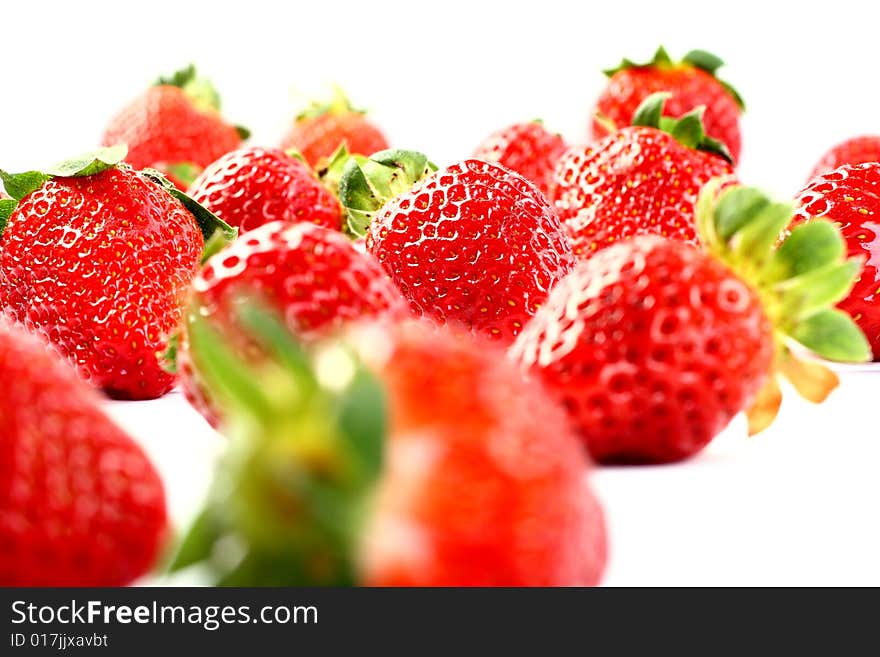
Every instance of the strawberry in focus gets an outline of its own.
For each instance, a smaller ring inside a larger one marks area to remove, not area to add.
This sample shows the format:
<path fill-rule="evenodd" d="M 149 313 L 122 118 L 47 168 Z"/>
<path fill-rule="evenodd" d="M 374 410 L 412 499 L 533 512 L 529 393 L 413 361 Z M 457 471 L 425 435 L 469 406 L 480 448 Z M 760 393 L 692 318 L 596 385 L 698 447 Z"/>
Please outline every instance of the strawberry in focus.
<path fill-rule="evenodd" d="M 645 99 L 633 119 L 633 126 L 622 129 L 590 146 L 570 148 L 558 161 L 550 196 L 571 237 L 575 254 L 582 259 L 618 241 L 642 234 L 655 234 L 691 243 L 696 241 L 694 206 L 700 190 L 711 178 L 733 175 L 729 156 L 722 144 L 706 136 L 702 124 L 703 113 L 699 108 L 675 120 L 661 115 L 667 95 L 659 93 Z"/>
<path fill-rule="evenodd" d="M 272 221 L 296 222 L 304 221 L 339 230 L 342 222 L 342 211 L 338 201 L 304 162 L 280 150 L 257 147 L 246 147 L 228 153 L 206 168 L 189 189 L 190 196 L 231 225 L 245 232 Z"/>
<path fill-rule="evenodd" d="M 825 173 L 845 165 L 854 165 L 872 162 L 880 162 L 880 136 L 867 135 L 851 138 L 836 145 L 824 154 L 814 168 L 809 178 L 811 180 Z"/>
<path fill-rule="evenodd" d="M 850 294 L 840 302 L 839 307 L 851 315 L 870 341 L 874 360 L 880 360 L 880 162 L 867 162 L 854 165 L 846 165 L 818 176 L 805 187 L 796 198 L 797 209 L 793 225 L 805 223 L 821 218 L 832 221 L 839 225 L 846 242 L 848 254 L 853 257 L 863 257 L 866 261 Z"/>
<path fill-rule="evenodd" d="M 305 222 L 300 223 L 272 222 L 242 235 L 232 244 L 209 259 L 193 282 L 192 302 L 206 321 L 226 326 L 233 322 L 238 295 L 244 290 L 258 295 L 286 318 L 289 329 L 305 340 L 311 341 L 334 333 L 350 322 L 403 314 L 406 309 L 398 291 L 371 256 L 358 252 L 350 240 L 339 232 Z M 184 392 L 192 405 L 214 425 L 218 424 L 222 411 L 211 399 L 191 358 L 186 340 L 179 361 Z M 256 360 L 261 353 L 245 341 L 232 344 L 238 354 Z"/>
<path fill-rule="evenodd" d="M 275 357 L 253 370 L 222 347 L 226 339 L 195 318 L 189 329 L 195 353 L 213 390 L 232 410 L 226 428 L 231 443 L 207 507 L 182 544 L 172 569 L 198 563 L 221 585 L 524 586 L 595 585 L 605 567 L 607 542 L 602 511 L 587 482 L 588 462 L 563 413 L 538 385 L 526 383 L 494 347 L 448 329 L 410 321 L 394 326 L 359 326 L 346 344 L 324 343 L 311 357 L 303 353 L 278 322 L 244 304 L 239 322 Z M 235 563 L 215 558 L 214 546 L 231 541 L 242 548 Z"/>
<path fill-rule="evenodd" d="M 127 160 L 135 169 L 152 168 L 160 170 L 181 190 L 185 190 L 199 172 L 224 154 L 239 147 L 248 130 L 227 123 L 221 115 L 219 95 L 207 80 L 197 76 L 195 68 L 191 66 L 167 78 L 161 78 L 140 96 L 133 100 L 111 119 L 102 138 L 102 145 L 126 144 L 128 148 Z"/>
<path fill-rule="evenodd" d="M 548 291 L 575 265 L 570 242 L 552 207 L 536 187 L 525 178 L 497 164 L 470 159 L 435 172 L 425 156 L 415 152 L 391 150 L 376 154 L 367 160 L 350 159 L 339 183 L 340 199 L 348 213 L 349 229 L 356 235 L 366 234 L 366 250 L 375 256 L 409 302 L 413 312 L 441 323 L 460 323 L 476 333 L 509 344 L 547 296 Z"/>
<path fill-rule="evenodd" d="M 197 270 L 204 243 L 202 228 L 212 231 L 221 226 L 211 214 L 184 205 L 192 202 L 175 189 L 173 193 L 156 177 L 119 163 L 126 151 L 119 147 L 98 151 L 45 172 L 34 171 L 15 175 L 0 173 L 15 202 L 2 201 L 5 227 L 0 238 L 0 307 L 25 326 L 45 335 L 78 369 L 81 375 L 112 397 L 124 399 L 149 399 L 161 396 L 173 387 L 176 377 L 164 370 L 158 355 L 168 347 L 168 337 L 177 330 L 186 291 Z"/>
<path fill-rule="evenodd" d="M 364 111 L 353 108 L 349 101 L 338 88 L 329 102 L 316 102 L 297 116 L 290 130 L 283 140 L 281 146 L 284 150 L 293 149 L 300 153 L 312 168 L 320 169 L 331 156 L 342 146 L 350 153 L 367 156 L 390 147 L 382 131 L 366 116 Z"/>
<path fill-rule="evenodd" d="M 99 410 L 99 399 L 42 341 L 5 320 L 0 320 L 0 378 L 8 383 L 0 402 L 0 586 L 123 586 L 143 575 L 155 564 L 167 535 L 165 496 L 160 478 L 141 448 Z"/>
<path fill-rule="evenodd" d="M 534 183 L 544 195 L 548 195 L 556 163 L 567 147 L 561 135 L 549 132 L 539 120 L 530 122 L 515 124 L 494 133 L 481 142 L 472 156 L 475 159 L 498 163 L 518 173 Z"/>
<path fill-rule="evenodd" d="M 584 262 L 558 285 L 510 350 L 511 357 L 542 380 L 564 405 L 594 459 L 608 463 L 661 463 L 684 459 L 698 452 L 741 411 L 748 408 L 751 433 L 756 433 L 772 423 L 782 399 L 775 372 L 784 374 L 806 400 L 821 402 L 838 382 L 835 375 L 819 364 L 799 358 L 788 346 L 791 341 L 829 360 L 862 362 L 871 356 L 866 340 L 848 315 L 831 307 L 848 293 L 862 263 L 857 259 L 845 259 L 843 239 L 833 223 L 820 221 L 796 228 L 775 251 L 775 240 L 791 218 L 792 206 L 773 202 L 754 188 L 730 187 L 715 198 L 724 181 L 718 179 L 703 191 L 697 215 L 704 249 L 654 235 L 641 235 L 606 248 Z"/>
<path fill-rule="evenodd" d="M 705 106 L 704 121 L 706 132 L 709 136 L 725 144 L 734 163 L 740 159 L 741 141 L 739 118 L 744 108 L 743 100 L 733 87 L 716 77 L 717 70 L 723 65 L 723 61 L 713 54 L 700 50 L 691 51 L 679 62 L 673 62 L 663 47 L 659 47 L 650 63 L 638 64 L 625 58 L 617 68 L 605 71 L 610 80 L 598 99 L 592 126 L 593 137 L 597 140 L 624 126 L 630 125 L 639 105 L 648 97 L 657 92 L 666 92 L 671 94 L 664 111 L 667 116 L 680 116 L 699 106 Z"/>

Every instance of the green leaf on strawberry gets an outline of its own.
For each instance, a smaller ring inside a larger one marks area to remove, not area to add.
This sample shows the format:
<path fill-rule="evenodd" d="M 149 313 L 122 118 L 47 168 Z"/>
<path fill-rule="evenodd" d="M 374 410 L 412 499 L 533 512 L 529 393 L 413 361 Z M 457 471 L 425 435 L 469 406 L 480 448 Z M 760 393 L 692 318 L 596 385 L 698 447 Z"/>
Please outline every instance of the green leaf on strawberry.
<path fill-rule="evenodd" d="M 8 173 L 0 169 L 0 178 L 7 193 L 17 202 L 42 186 L 51 177 L 40 171 L 31 171 L 15 174 Z"/>
<path fill-rule="evenodd" d="M 14 199 L 0 199 L 0 235 L 2 235 L 4 231 L 9 218 L 17 206 L 17 201 Z"/>
<path fill-rule="evenodd" d="M 208 109 L 219 111 L 221 106 L 220 95 L 212 83 L 205 78 L 199 77 L 195 66 L 191 64 L 185 68 L 178 70 L 170 76 L 159 78 L 154 85 L 166 85 L 180 88 L 193 103 L 197 107 L 204 110 Z"/>
<path fill-rule="evenodd" d="M 128 152 L 127 146 L 123 144 L 118 144 L 113 146 L 101 148 L 61 162 L 43 171 L 47 176 L 58 177 L 82 177 L 96 174 L 111 168 L 123 162 Z"/>
<path fill-rule="evenodd" d="M 698 107 L 677 119 L 662 115 L 664 102 L 671 96 L 668 92 L 658 92 L 649 96 L 641 103 L 633 116 L 632 125 L 637 126 L 651 127 L 669 133 L 680 143 L 689 148 L 712 153 L 721 157 L 729 162 L 734 163 L 726 146 L 721 142 L 706 135 L 703 124 L 704 107 Z"/>
<path fill-rule="evenodd" d="M 257 367 L 243 363 L 225 343 L 225 336 L 193 309 L 187 322 L 191 356 L 213 392 L 230 410 L 230 446 L 222 460 L 206 509 L 199 515 L 187 533 L 170 568 L 173 572 L 197 563 L 208 569 L 216 585 L 349 585 L 354 582 L 355 554 L 363 506 L 382 468 L 386 422 L 386 404 L 383 388 L 349 351 L 333 345 L 315 360 L 300 347 L 283 322 L 256 302 L 242 299 L 237 305 L 239 325 L 270 357 Z M 328 358 L 333 368 L 321 367 L 321 358 Z"/>
<path fill-rule="evenodd" d="M 618 66 L 608 69 L 602 71 L 607 77 L 611 77 L 616 73 L 622 70 L 633 68 L 639 68 L 653 66 L 670 66 L 674 63 L 665 48 L 661 45 L 657 49 L 651 59 L 645 62 L 635 62 L 627 58 L 623 58 Z"/>
<path fill-rule="evenodd" d="M 813 401 L 821 401 L 837 384 L 837 377 L 818 363 L 805 363 L 791 349 L 793 342 L 828 361 L 863 362 L 871 360 L 871 350 L 867 339 L 849 315 L 833 306 L 848 295 L 861 270 L 861 258 L 846 258 L 844 242 L 837 225 L 821 219 L 797 227 L 779 244 L 779 238 L 795 213 L 792 204 L 775 202 L 758 189 L 733 186 L 722 190 L 728 179 L 715 179 L 705 186 L 698 199 L 696 213 L 699 237 L 706 248 L 758 291 L 776 335 L 776 371 L 790 378 L 796 389 Z M 772 421 L 781 398 L 775 376 L 760 395 L 750 416 L 750 430 L 755 433 Z"/>
<path fill-rule="evenodd" d="M 417 182 L 438 169 L 423 153 L 397 149 L 388 149 L 376 153 L 367 158 L 356 156 L 352 157 L 346 162 L 338 184 L 340 202 L 346 210 L 348 231 L 356 237 L 364 236 L 373 216 L 389 200 L 405 192 Z"/>

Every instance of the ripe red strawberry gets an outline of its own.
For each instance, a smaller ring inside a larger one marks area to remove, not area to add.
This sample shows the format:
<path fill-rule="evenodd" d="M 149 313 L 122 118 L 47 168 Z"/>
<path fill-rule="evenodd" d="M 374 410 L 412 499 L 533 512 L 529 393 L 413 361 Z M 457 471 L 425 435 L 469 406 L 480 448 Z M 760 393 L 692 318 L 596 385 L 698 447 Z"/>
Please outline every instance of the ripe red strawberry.
<path fill-rule="evenodd" d="M 549 191 L 556 162 L 568 146 L 560 135 L 547 131 L 540 121 L 525 123 L 515 124 L 492 134 L 479 145 L 473 154 L 473 158 L 498 163 L 518 173 L 534 183 L 546 196 Z"/>
<path fill-rule="evenodd" d="M 297 116 L 290 130 L 283 140 L 281 145 L 284 150 L 293 149 L 298 151 L 309 165 L 318 170 L 340 146 L 345 146 L 350 153 L 367 156 L 388 148 L 388 143 L 384 135 L 366 116 L 364 111 L 353 108 L 347 98 L 338 90 L 329 102 L 317 102 Z"/>
<path fill-rule="evenodd" d="M 227 123 L 219 113 L 220 99 L 215 89 L 204 79 L 197 77 L 195 67 L 191 66 L 167 78 L 160 78 L 157 83 L 127 105 L 110 120 L 102 139 L 103 146 L 126 144 L 128 148 L 127 162 L 137 169 L 152 167 L 162 171 L 183 191 L 201 170 L 224 154 L 239 147 L 243 138 L 249 136 L 246 129 Z"/>
<path fill-rule="evenodd" d="M 633 119 L 635 126 L 624 128 L 591 146 L 570 148 L 558 161 L 550 197 L 570 234 L 575 254 L 582 258 L 590 257 L 594 252 L 618 241 L 642 234 L 657 234 L 688 242 L 695 242 L 694 205 L 699 191 L 709 179 L 734 173 L 722 144 L 705 136 L 701 122 L 702 111 L 696 110 L 676 120 L 661 116 L 665 95 L 657 94 L 646 99 Z"/>
<path fill-rule="evenodd" d="M 204 244 L 200 223 L 208 231 L 217 219 L 175 189 L 172 193 L 155 178 L 118 163 L 125 154 L 124 148 L 105 149 L 46 171 L 11 175 L 0 172 L 8 192 L 18 201 L 4 204 L 0 226 L 7 220 L 0 242 L 0 307 L 28 327 L 44 334 L 76 365 L 81 375 L 115 398 L 146 399 L 161 396 L 173 386 L 175 377 L 162 369 L 158 354 L 166 349 L 169 335 L 177 331 L 183 297 L 196 271 Z"/>
<path fill-rule="evenodd" d="M 846 241 L 849 256 L 865 258 L 864 266 L 850 294 L 840 302 L 839 307 L 851 315 L 870 341 L 874 360 L 880 360 L 880 220 L 880 163 L 866 163 L 844 166 L 818 176 L 805 187 L 796 198 L 797 210 L 794 221 L 794 225 L 812 221 L 818 217 L 837 222 Z"/>
<path fill-rule="evenodd" d="M 574 259 L 568 238 L 555 213 L 539 190 L 523 177 L 499 165 L 471 159 L 431 174 L 432 166 L 422 154 L 405 151 L 384 151 L 363 162 L 349 161 L 340 183 L 340 197 L 349 214 L 349 228 L 356 234 L 366 234 L 367 251 L 375 256 L 406 297 L 413 311 L 441 323 L 456 322 L 493 339 L 510 343 L 543 301 L 551 287 L 573 267 Z"/>
<path fill-rule="evenodd" d="M 222 338 L 197 319 L 190 327 L 195 355 L 217 396 L 224 396 L 233 411 L 227 430 L 233 443 L 207 508 L 184 543 L 174 568 L 200 562 L 224 585 L 526 586 L 535 585 L 593 585 L 599 581 L 606 559 L 606 538 L 602 512 L 587 483 L 588 463 L 565 417 L 539 385 L 525 382 L 493 345 L 426 324 L 404 323 L 387 330 L 383 327 L 360 328 L 352 343 L 368 363 L 372 374 L 353 357 L 350 347 L 337 344 L 324 345 L 311 362 L 277 325 L 249 309 L 241 321 L 277 358 L 257 369 L 247 368 L 222 346 Z M 244 549 L 240 565 L 211 560 L 213 544 L 228 537 Z"/>
<path fill-rule="evenodd" d="M 366 360 L 376 367 L 389 399 L 390 422 L 385 469 L 378 487 L 374 514 L 362 538 L 361 575 L 366 584 L 384 586 L 448 586 L 597 585 L 606 561 L 606 539 L 601 510 L 584 477 L 588 466 L 564 414 L 539 385 L 522 381 L 513 367 L 491 345 L 413 323 L 394 330 L 391 349 L 383 352 L 366 339 L 361 346 Z"/>
<path fill-rule="evenodd" d="M 776 251 L 773 243 L 791 217 L 792 205 L 773 203 L 754 188 L 727 188 L 716 201 L 717 180 L 701 196 L 698 218 L 706 250 L 657 236 L 638 236 L 598 252 L 559 284 L 510 350 L 513 358 L 541 379 L 563 403 L 594 458 L 604 462 L 650 463 L 680 460 L 700 451 L 738 412 L 750 406 L 750 431 L 757 432 L 773 421 L 781 398 L 773 369 L 787 376 L 805 398 L 820 402 L 836 384 L 836 377 L 821 365 L 799 360 L 786 346 L 789 339 L 831 360 L 862 361 L 869 357 L 868 343 L 848 315 L 830 307 L 848 293 L 861 263 L 844 259 L 843 239 L 830 221 L 796 228 Z"/>
<path fill-rule="evenodd" d="M 246 147 L 228 153 L 212 164 L 196 179 L 189 191 L 193 198 L 233 226 L 244 232 L 275 220 L 290 222 L 307 221 L 329 228 L 341 230 L 342 210 L 336 198 L 318 179 L 306 164 L 280 150 L 257 147 Z"/>
<path fill-rule="evenodd" d="M 350 240 L 340 233 L 306 222 L 295 224 L 274 221 L 242 235 L 228 247 L 209 259 L 193 282 L 193 303 L 198 306 L 203 317 L 222 324 L 230 322 L 241 290 L 254 291 L 274 306 L 286 319 L 290 329 L 309 341 L 335 332 L 348 322 L 404 313 L 404 303 L 397 290 L 372 257 L 358 252 Z M 180 361 L 183 388 L 192 405 L 213 424 L 217 425 L 221 411 L 211 400 L 189 358 L 188 348 L 185 344 Z M 256 360 L 257 355 L 248 343 L 234 344 L 240 355 Z"/>
<path fill-rule="evenodd" d="M 127 584 L 147 572 L 156 561 L 166 536 L 166 508 L 162 482 L 141 448 L 99 410 L 97 396 L 37 338 L 0 319 L 0 377 L 6 384 L 0 403 L 0 586 L 115 586 Z"/>
<path fill-rule="evenodd" d="M 600 139 L 616 129 L 630 124 L 639 105 L 648 97 L 657 92 L 667 92 L 671 94 L 665 109 L 666 116 L 679 116 L 699 106 L 705 106 L 704 121 L 707 135 L 725 144 L 734 162 L 738 161 L 741 148 L 739 117 L 744 109 L 744 103 L 734 88 L 714 75 L 723 64 L 723 60 L 702 50 L 691 51 L 679 62 L 673 62 L 661 46 L 649 63 L 639 65 L 625 58 L 617 68 L 605 71 L 610 80 L 598 100 L 592 126 L 594 139 Z"/>
<path fill-rule="evenodd" d="M 880 162 L 880 136 L 871 135 L 854 137 L 838 144 L 824 154 L 815 167 L 810 176 L 810 181 L 822 174 L 845 165 L 855 165 L 870 162 Z"/>

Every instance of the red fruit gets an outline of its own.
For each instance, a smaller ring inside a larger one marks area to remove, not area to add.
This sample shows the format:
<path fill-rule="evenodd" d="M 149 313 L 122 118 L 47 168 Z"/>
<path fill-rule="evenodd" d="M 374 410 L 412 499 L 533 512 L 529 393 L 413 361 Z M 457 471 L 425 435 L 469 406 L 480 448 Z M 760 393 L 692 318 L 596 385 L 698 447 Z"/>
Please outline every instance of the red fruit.
<path fill-rule="evenodd" d="M 189 191 L 193 198 L 231 225 L 245 232 L 272 221 L 298 222 L 306 221 L 337 230 L 341 229 L 342 211 L 338 201 L 328 189 L 323 186 L 306 164 L 280 150 L 257 147 L 246 147 L 226 154 L 207 168 L 195 181 Z"/>
<path fill-rule="evenodd" d="M 407 188 L 421 174 L 431 173 L 424 155 L 402 151 L 387 151 L 364 163 L 363 168 L 350 166 L 340 182 L 340 197 L 349 212 L 349 225 L 367 229 L 367 251 L 376 257 L 410 303 L 412 311 L 441 323 L 460 323 L 480 334 L 509 344 L 545 298 L 550 288 L 572 268 L 574 261 L 569 241 L 552 207 L 532 183 L 501 165 L 470 159 L 431 174 Z M 389 200 L 370 187 L 374 174 L 377 181 L 388 175 L 400 186 Z M 365 211 L 356 204 L 366 198 Z M 370 225 L 358 223 L 365 218 Z"/>
<path fill-rule="evenodd" d="M 834 225 L 825 222 L 815 230 L 798 230 L 775 252 L 773 243 L 791 215 L 790 205 L 773 203 L 755 189 L 729 188 L 714 202 L 716 182 L 701 199 L 701 235 L 708 252 L 685 243 L 646 234 L 608 247 L 584 262 L 557 286 L 510 350 L 512 358 L 540 378 L 564 405 L 593 457 L 602 462 L 659 463 L 683 459 L 702 449 L 736 414 L 750 406 L 751 429 L 755 433 L 771 423 L 781 400 L 772 367 L 789 377 L 803 397 L 820 402 L 836 384 L 836 376 L 817 364 L 799 361 L 786 345 L 794 340 L 828 359 L 862 361 L 869 355 L 866 342 L 849 317 L 829 308 L 847 292 L 858 269 L 858 261 L 844 261 L 842 251 L 825 248 L 841 238 Z"/>
<path fill-rule="evenodd" d="M 723 65 L 723 61 L 712 54 L 700 50 L 689 52 L 681 62 L 673 62 L 661 46 L 652 61 L 642 65 L 624 59 L 620 66 L 605 73 L 611 79 L 598 99 L 592 126 L 594 139 L 599 139 L 609 134 L 609 124 L 618 128 L 629 125 L 639 106 L 646 98 L 657 92 L 667 92 L 671 94 L 664 112 L 667 116 L 680 116 L 699 106 L 705 106 L 704 122 L 707 135 L 726 144 L 734 162 L 738 161 L 741 147 L 739 117 L 744 108 L 743 100 L 730 85 L 715 77 L 715 71 Z"/>
<path fill-rule="evenodd" d="M 203 317 L 223 325 L 231 324 L 236 301 L 242 293 L 256 295 L 269 303 L 284 316 L 290 329 L 308 341 L 334 333 L 348 322 L 403 313 L 404 305 L 399 293 L 372 257 L 357 252 L 351 241 L 340 233 L 305 222 L 296 224 L 272 222 L 242 235 L 228 247 L 208 260 L 193 283 L 193 302 Z M 188 398 L 195 408 L 214 424 L 218 424 L 220 411 L 208 397 L 184 347 L 181 363 L 182 384 Z M 240 354 L 255 358 L 257 354 L 245 343 L 236 346 Z"/>
<path fill-rule="evenodd" d="M 116 586 L 128 584 L 148 571 L 156 561 L 166 535 L 166 508 L 162 482 L 141 448 L 99 410 L 98 398 L 36 338 L 0 319 L 0 378 L 7 383 L 0 404 L 0 586 Z"/>
<path fill-rule="evenodd" d="M 589 257 L 598 250 L 618 241 L 642 234 L 656 234 L 687 242 L 695 242 L 694 204 L 701 188 L 713 177 L 733 175 L 730 163 L 718 154 L 717 144 L 703 137 L 699 112 L 691 113 L 674 122 L 660 118 L 663 96 L 649 97 L 635 119 L 639 125 L 622 129 L 591 146 L 570 148 L 558 161 L 550 196 L 571 237 L 574 253 L 581 258 Z"/>
<path fill-rule="evenodd" d="M 880 162 L 844 166 L 814 178 L 796 197 L 797 209 L 793 226 L 821 217 L 837 223 L 845 240 L 848 256 L 865 258 L 862 270 L 850 294 L 840 302 L 839 307 L 851 315 L 870 341 L 874 360 L 880 360 Z"/>
<path fill-rule="evenodd" d="M 845 165 L 855 165 L 870 162 L 880 162 L 880 136 L 872 136 L 855 137 L 836 145 L 822 156 L 810 176 L 810 181 L 822 174 Z"/>
<path fill-rule="evenodd" d="M 360 557 L 362 582 L 374 586 L 524 586 L 597 585 L 606 562 L 606 539 L 602 511 L 586 480 L 587 463 L 563 413 L 537 384 L 525 382 L 492 346 L 413 323 L 399 327 L 378 373 L 387 390 L 391 413 L 387 452 L 372 517 L 362 538 Z"/>
<path fill-rule="evenodd" d="M 368 156 L 389 147 L 384 134 L 368 119 L 363 111 L 353 109 L 348 100 L 340 92 L 328 103 L 316 103 L 296 118 L 293 125 L 281 144 L 283 149 L 296 149 L 313 169 L 319 169 L 339 147 L 344 145 L 350 153 Z"/>
<path fill-rule="evenodd" d="M 492 134 L 479 145 L 473 154 L 473 158 L 498 163 L 518 173 L 534 183 L 544 194 L 548 195 L 556 163 L 567 147 L 561 135 L 548 132 L 539 121 L 534 122 L 515 124 Z"/>
<path fill-rule="evenodd" d="M 751 400 L 764 382 L 773 356 L 771 328 L 756 293 L 718 262 L 690 246 L 655 236 L 641 236 L 601 251 L 578 268 L 557 289 L 514 347 L 514 356 L 528 367 L 536 367 L 546 384 L 552 387 L 569 411 L 594 458 L 606 462 L 664 462 L 682 459 L 700 450 Z M 576 315 L 568 309 L 578 307 Z"/>
<path fill-rule="evenodd" d="M 103 170 L 91 175 L 43 176 L 23 195 L 10 217 L 0 240 L 0 306 L 25 326 L 42 333 L 77 367 L 81 375 L 113 397 L 125 399 L 151 399 L 163 394 L 172 388 L 176 378 L 162 368 L 158 355 L 168 347 L 168 337 L 176 331 L 181 315 L 181 304 L 198 266 L 204 240 L 194 216 L 158 182 L 127 167 L 103 163 Z"/>
<path fill-rule="evenodd" d="M 209 83 L 197 77 L 192 66 L 167 79 L 162 79 L 154 86 L 132 101 L 111 119 L 102 138 L 102 145 L 126 144 L 128 148 L 127 162 L 137 169 L 152 167 L 165 172 L 178 188 L 185 189 L 198 172 L 226 153 L 241 146 L 243 130 L 226 122 L 219 112 L 219 98 Z"/>

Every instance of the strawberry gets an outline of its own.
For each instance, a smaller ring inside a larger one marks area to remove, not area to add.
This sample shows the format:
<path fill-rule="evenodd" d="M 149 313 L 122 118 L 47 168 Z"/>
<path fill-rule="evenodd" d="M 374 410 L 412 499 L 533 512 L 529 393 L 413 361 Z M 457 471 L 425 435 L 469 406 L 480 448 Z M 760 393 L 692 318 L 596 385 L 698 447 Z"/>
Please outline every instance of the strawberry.
<path fill-rule="evenodd" d="M 7 383 L 0 404 L 0 586 L 115 586 L 127 584 L 147 572 L 156 561 L 167 533 L 165 497 L 161 480 L 141 448 L 101 412 L 97 396 L 36 337 L 0 319 L 0 378 Z"/>
<path fill-rule="evenodd" d="M 140 173 L 119 162 L 125 155 L 124 147 L 100 150 L 42 172 L 35 171 L 14 175 L 0 171 L 6 189 L 15 199 L 0 206 L 0 226 L 5 225 L 0 242 L 0 307 L 26 326 L 45 334 L 77 367 L 82 376 L 114 398 L 147 399 L 161 396 L 174 385 L 175 377 L 163 369 L 157 354 L 164 350 L 181 317 L 181 301 L 197 269 L 204 242 L 201 230 L 231 229 L 170 185 L 164 187 L 157 174 Z"/>
<path fill-rule="evenodd" d="M 299 152 L 310 166 L 316 169 L 321 168 L 326 161 L 340 146 L 345 146 L 350 153 L 368 156 L 389 147 L 385 136 L 367 117 L 363 110 L 354 109 L 341 90 L 337 90 L 330 102 L 316 102 L 297 116 L 290 130 L 283 140 L 281 145 L 284 150 L 293 149 Z"/>
<path fill-rule="evenodd" d="M 666 94 L 659 93 L 646 99 L 633 118 L 634 126 L 622 129 L 591 146 L 570 148 L 558 161 L 550 196 L 571 237 L 575 254 L 582 258 L 590 257 L 598 249 L 639 234 L 657 234 L 688 242 L 696 241 L 694 206 L 699 191 L 709 179 L 733 173 L 726 150 L 719 142 L 705 136 L 701 121 L 703 113 L 698 109 L 676 120 L 661 116 Z"/>
<path fill-rule="evenodd" d="M 246 147 L 228 153 L 206 168 L 188 191 L 193 198 L 233 226 L 244 232 L 275 220 L 291 222 L 306 220 L 329 228 L 340 229 L 342 213 L 339 202 L 304 162 L 280 150 L 257 147 Z"/>
<path fill-rule="evenodd" d="M 160 78 L 157 83 L 127 105 L 109 121 L 102 138 L 102 145 L 126 144 L 128 148 L 128 162 L 137 169 L 151 167 L 161 170 L 180 189 L 184 191 L 201 170 L 224 154 L 239 147 L 248 134 L 247 129 L 227 123 L 219 113 L 220 103 L 219 95 L 208 80 L 198 77 L 192 65 L 168 78 Z"/>
<path fill-rule="evenodd" d="M 880 162 L 880 136 L 871 135 L 854 137 L 838 144 L 824 154 L 814 168 L 809 178 L 811 180 L 827 172 L 845 165 L 853 165 L 871 162 Z"/>
<path fill-rule="evenodd" d="M 213 390 L 232 410 L 226 429 L 232 443 L 207 506 L 182 545 L 172 569 L 199 563 L 222 585 L 504 586 L 591 585 L 598 583 L 606 558 L 606 535 L 601 510 L 587 483 L 588 462 L 562 411 L 537 384 L 525 382 L 494 346 L 453 331 L 410 322 L 391 327 L 360 327 L 348 344 L 323 344 L 312 358 L 305 355 L 277 321 L 245 304 L 239 323 L 276 356 L 258 368 L 246 366 L 222 344 L 229 339 L 195 315 L 189 328 L 195 357 Z M 238 562 L 212 558 L 220 541 L 242 547 Z"/>
<path fill-rule="evenodd" d="M 867 163 L 846 165 L 818 176 L 805 187 L 796 198 L 797 210 L 793 225 L 811 222 L 818 218 L 823 218 L 837 223 L 846 241 L 849 256 L 865 258 L 864 266 L 850 294 L 840 302 L 839 307 L 851 315 L 866 335 L 871 344 L 874 360 L 880 360 L 880 251 L 880 163 Z"/>
<path fill-rule="evenodd" d="M 230 323 L 238 294 L 243 289 L 255 290 L 282 313 L 292 330 L 306 340 L 313 340 L 337 331 L 347 322 L 403 313 L 403 302 L 397 290 L 372 257 L 358 252 L 350 240 L 338 232 L 307 223 L 271 222 L 242 235 L 228 247 L 209 259 L 193 282 L 193 300 L 204 317 L 219 323 Z M 183 388 L 191 404 L 213 424 L 218 424 L 220 413 L 190 362 L 188 347 L 185 343 L 180 360 Z M 234 345 L 240 355 L 258 358 L 251 345 L 244 343 Z"/>
<path fill-rule="evenodd" d="M 848 293 L 861 265 L 858 259 L 844 260 L 844 242 L 835 224 L 821 220 L 795 228 L 776 251 L 773 244 L 791 217 L 792 205 L 773 202 L 755 189 L 734 186 L 715 196 L 723 181 L 718 179 L 702 192 L 697 215 L 704 248 L 652 235 L 642 235 L 606 248 L 582 263 L 554 291 L 511 348 L 510 356 L 543 381 L 564 405 L 593 457 L 602 462 L 656 463 L 680 460 L 700 451 L 739 411 L 749 408 L 750 432 L 758 432 L 774 420 L 781 398 L 774 371 L 786 375 L 805 398 L 818 403 L 838 382 L 833 373 L 815 362 L 802 360 L 787 347 L 790 341 L 830 360 L 864 361 L 870 354 L 866 340 L 848 315 L 830 307 Z"/>
<path fill-rule="evenodd" d="M 741 148 L 739 117 L 744 109 L 742 98 L 731 85 L 716 77 L 716 72 L 724 62 L 713 54 L 700 50 L 691 51 L 679 62 L 673 62 L 663 47 L 659 47 L 650 63 L 637 64 L 625 58 L 617 68 L 604 71 L 610 80 L 598 99 L 592 126 L 594 139 L 600 139 L 620 127 L 630 125 L 638 107 L 646 98 L 657 92 L 669 92 L 670 97 L 665 110 L 667 116 L 679 116 L 698 106 L 705 106 L 705 127 L 708 135 L 726 145 L 734 162 L 738 161 Z"/>
<path fill-rule="evenodd" d="M 547 131 L 539 120 L 531 122 L 515 124 L 494 133 L 488 137 L 478 146 L 473 155 L 475 159 L 498 163 L 518 173 L 534 183 L 544 194 L 548 194 L 556 163 L 567 147 L 565 141 L 560 135 Z"/>
<path fill-rule="evenodd" d="M 551 287 L 573 267 L 574 259 L 568 239 L 555 212 L 537 188 L 525 178 L 497 164 L 470 159 L 433 173 L 431 164 L 419 152 L 382 151 L 367 160 L 350 159 L 340 180 L 339 195 L 348 212 L 349 229 L 357 235 L 366 234 L 367 251 L 376 257 L 410 303 L 411 310 L 441 323 L 456 322 L 495 340 L 509 344 L 545 298 Z"/>

